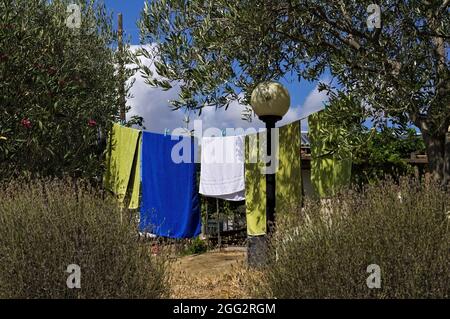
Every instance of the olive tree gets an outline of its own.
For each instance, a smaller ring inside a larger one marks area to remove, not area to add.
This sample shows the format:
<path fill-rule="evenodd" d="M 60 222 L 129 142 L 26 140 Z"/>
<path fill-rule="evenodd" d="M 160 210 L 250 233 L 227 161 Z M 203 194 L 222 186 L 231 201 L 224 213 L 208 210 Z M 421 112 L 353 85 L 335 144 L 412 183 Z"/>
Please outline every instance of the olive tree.
<path fill-rule="evenodd" d="M 153 50 L 143 48 L 139 54 L 154 59 L 157 75 L 141 64 L 141 72 L 147 79 L 148 84 L 169 89 L 175 82 L 181 87 L 179 98 L 172 102 L 174 108 L 187 108 L 200 111 L 206 104 L 227 108 L 234 99 L 248 104 L 252 89 L 261 81 L 278 79 L 287 74 L 295 74 L 299 79 L 317 80 L 327 69 L 338 84 L 334 87 L 322 85 L 322 89 L 334 90 L 338 89 L 361 99 L 360 107 L 371 111 L 371 116 L 376 121 L 388 118 L 397 123 L 416 125 L 422 133 L 430 163 L 430 170 L 436 178 L 444 182 L 450 179 L 450 143 L 445 139 L 450 123 L 450 91 L 448 49 L 450 34 L 449 0 L 415 1 L 291 0 L 263 1 L 253 0 L 235 1 L 225 0 L 207 1 L 160 0 L 145 4 L 140 23 L 143 43 L 156 43 Z"/>
<path fill-rule="evenodd" d="M 118 89 L 125 82 L 117 73 L 116 33 L 112 30 L 112 18 L 102 2 L 88 0 L 78 1 L 57 0 L 53 1 L 35 0 L 0 0 L 0 178 L 9 178 L 26 173 L 31 175 L 52 176 L 70 175 L 97 178 L 101 176 L 105 138 L 111 122 L 116 121 L 119 112 Z"/>

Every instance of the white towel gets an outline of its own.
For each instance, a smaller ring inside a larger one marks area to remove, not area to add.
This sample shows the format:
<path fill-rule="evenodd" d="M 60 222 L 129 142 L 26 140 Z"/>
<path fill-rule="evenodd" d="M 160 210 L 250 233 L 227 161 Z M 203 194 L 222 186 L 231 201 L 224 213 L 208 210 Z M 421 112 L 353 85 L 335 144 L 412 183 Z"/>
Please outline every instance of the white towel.
<path fill-rule="evenodd" d="M 232 201 L 240 201 L 245 199 L 245 178 L 244 171 L 245 149 L 245 141 L 244 136 L 229 136 L 225 137 L 203 137 L 201 145 L 201 167 L 200 190 L 200 194 L 211 197 L 219 198 Z"/>

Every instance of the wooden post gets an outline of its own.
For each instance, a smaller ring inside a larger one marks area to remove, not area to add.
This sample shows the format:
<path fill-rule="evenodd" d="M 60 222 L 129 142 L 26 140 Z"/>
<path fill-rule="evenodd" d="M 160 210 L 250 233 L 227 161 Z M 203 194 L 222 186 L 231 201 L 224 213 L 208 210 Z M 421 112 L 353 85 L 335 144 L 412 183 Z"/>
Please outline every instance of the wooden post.
<path fill-rule="evenodd" d="M 444 153 L 444 161 L 445 159 L 444 168 L 444 184 L 450 191 L 450 175 L 449 177 L 450 171 L 450 125 L 445 136 Z"/>
<path fill-rule="evenodd" d="M 125 87 L 125 83 L 121 82 L 124 80 L 124 74 L 125 74 L 124 70 L 123 47 L 124 47 L 123 42 L 123 17 L 122 13 L 118 13 L 118 39 L 119 61 L 119 79 L 120 83 L 119 88 L 119 95 L 120 119 L 123 124 L 126 120 L 126 106 Z"/>
<path fill-rule="evenodd" d="M 205 197 L 205 208 L 206 212 L 205 221 L 205 233 L 207 248 L 209 251 L 209 234 L 208 225 L 209 221 L 208 206 L 208 197 Z"/>
<path fill-rule="evenodd" d="M 216 199 L 216 210 L 217 220 L 218 236 L 218 244 L 220 250 L 221 248 L 221 241 L 220 226 L 220 222 L 219 205 L 219 201 L 220 200 Z"/>
<path fill-rule="evenodd" d="M 299 123 L 300 129 L 299 127 L 300 133 L 299 131 L 300 137 L 300 148 L 298 156 L 300 157 L 300 167 L 301 185 L 301 196 L 300 211 L 303 207 L 303 205 L 305 201 L 305 187 L 303 175 L 303 171 L 302 152 L 302 121 L 300 118 Z"/>
<path fill-rule="evenodd" d="M 123 82 L 124 76 L 124 72 L 123 49 L 123 17 L 122 13 L 118 13 L 118 53 L 119 59 L 118 57 L 119 67 L 119 98 L 120 120 L 121 124 L 124 124 L 126 119 L 125 108 L 125 87 Z M 120 207 L 120 220 L 122 224 L 122 221 L 125 207 Z"/>

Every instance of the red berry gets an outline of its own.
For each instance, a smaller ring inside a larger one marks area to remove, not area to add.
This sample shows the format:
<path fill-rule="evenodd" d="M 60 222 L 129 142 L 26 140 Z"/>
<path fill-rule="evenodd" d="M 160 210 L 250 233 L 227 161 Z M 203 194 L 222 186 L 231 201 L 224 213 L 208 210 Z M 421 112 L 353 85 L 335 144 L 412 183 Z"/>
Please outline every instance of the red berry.
<path fill-rule="evenodd" d="M 32 127 L 31 121 L 28 119 L 25 118 L 21 120 L 21 125 L 26 128 L 29 129 Z"/>

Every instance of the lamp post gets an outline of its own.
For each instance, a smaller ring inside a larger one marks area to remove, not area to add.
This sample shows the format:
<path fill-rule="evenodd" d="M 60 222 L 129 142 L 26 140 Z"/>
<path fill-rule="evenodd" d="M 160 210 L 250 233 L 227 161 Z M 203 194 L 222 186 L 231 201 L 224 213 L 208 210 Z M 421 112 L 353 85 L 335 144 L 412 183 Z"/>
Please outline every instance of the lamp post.
<path fill-rule="evenodd" d="M 276 82 L 263 82 L 258 85 L 251 94 L 251 105 L 256 115 L 266 124 L 267 144 L 266 154 L 270 160 L 266 162 L 267 171 L 266 172 L 266 228 L 268 236 L 272 233 L 275 227 L 276 188 L 275 170 L 270 170 L 273 161 L 272 156 L 272 132 L 277 122 L 287 113 L 290 106 L 290 99 L 289 92 L 280 84 Z M 262 238 L 252 238 L 255 249 L 254 256 L 250 246 L 249 248 L 249 264 L 257 265 L 264 263 L 267 244 L 265 236 L 258 236 Z"/>

